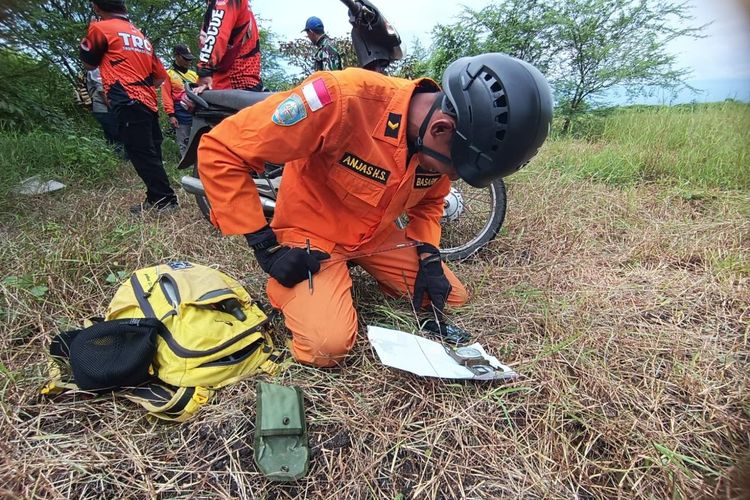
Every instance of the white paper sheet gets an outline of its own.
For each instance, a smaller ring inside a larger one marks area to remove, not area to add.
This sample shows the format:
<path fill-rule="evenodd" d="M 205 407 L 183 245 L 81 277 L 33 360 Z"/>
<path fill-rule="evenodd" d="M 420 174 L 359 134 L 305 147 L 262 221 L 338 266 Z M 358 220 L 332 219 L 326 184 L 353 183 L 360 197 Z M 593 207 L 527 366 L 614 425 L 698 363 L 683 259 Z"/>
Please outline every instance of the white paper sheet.
<path fill-rule="evenodd" d="M 495 357 L 488 355 L 481 345 L 477 343 L 467 346 L 476 349 L 481 352 L 483 356 L 497 370 L 483 375 L 478 375 L 454 360 L 446 351 L 442 344 L 419 336 L 395 330 L 374 326 L 367 326 L 368 339 L 375 350 L 381 362 L 385 365 L 422 376 L 450 379 L 465 379 L 486 380 L 509 379 L 515 378 L 519 375 L 509 367 L 500 363 Z"/>

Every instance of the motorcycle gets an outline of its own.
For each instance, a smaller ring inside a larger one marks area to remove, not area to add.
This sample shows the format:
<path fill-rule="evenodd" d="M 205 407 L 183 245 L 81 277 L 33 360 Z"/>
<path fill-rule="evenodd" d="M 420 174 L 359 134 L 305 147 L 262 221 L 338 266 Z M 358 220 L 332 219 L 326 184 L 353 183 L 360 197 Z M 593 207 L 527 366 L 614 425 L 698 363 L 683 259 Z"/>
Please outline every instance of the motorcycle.
<path fill-rule="evenodd" d="M 503 224 L 506 210 L 506 189 L 502 179 L 496 179 L 487 188 L 477 189 L 461 180 L 453 182 L 449 193 L 445 198 L 443 215 L 441 219 L 442 233 L 440 245 L 442 258 L 447 261 L 463 260 L 473 255 L 481 248 L 495 238 Z M 268 97 L 272 92 L 254 92 L 238 90 L 205 91 L 198 95 L 186 86 L 187 95 L 194 105 L 193 121 L 188 147 L 177 168 L 182 169 L 193 168 L 192 174 L 181 177 L 181 184 L 185 191 L 193 195 L 203 216 L 210 221 L 210 205 L 199 177 L 197 167 L 197 149 L 201 137 L 225 118 Z M 369 0 L 340 0 L 347 6 L 352 30 L 352 41 L 360 67 L 383 73 L 390 63 L 401 58 L 400 38 L 397 32 Z M 263 174 L 251 174 L 259 195 L 265 216 L 270 221 L 274 214 L 277 196 L 282 183 L 284 166 L 266 163 Z M 394 222 L 403 228 L 408 222 L 405 215 Z"/>

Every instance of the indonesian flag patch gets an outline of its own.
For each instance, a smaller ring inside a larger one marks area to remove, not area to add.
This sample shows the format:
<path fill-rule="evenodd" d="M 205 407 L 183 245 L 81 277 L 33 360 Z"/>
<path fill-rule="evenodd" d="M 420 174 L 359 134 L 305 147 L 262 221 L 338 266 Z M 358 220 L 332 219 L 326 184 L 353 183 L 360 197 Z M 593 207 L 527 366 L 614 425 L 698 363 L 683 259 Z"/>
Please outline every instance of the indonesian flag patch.
<path fill-rule="evenodd" d="M 332 103 L 333 101 L 324 81 L 321 77 L 303 86 L 303 94 L 312 112 L 315 112 Z"/>

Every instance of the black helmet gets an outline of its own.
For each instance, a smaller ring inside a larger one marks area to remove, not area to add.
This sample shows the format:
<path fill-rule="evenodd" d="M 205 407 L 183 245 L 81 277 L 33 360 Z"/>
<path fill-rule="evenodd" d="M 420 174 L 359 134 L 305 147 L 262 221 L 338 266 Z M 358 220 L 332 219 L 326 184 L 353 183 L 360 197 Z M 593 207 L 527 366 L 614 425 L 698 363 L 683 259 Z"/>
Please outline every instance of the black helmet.
<path fill-rule="evenodd" d="M 102 10 L 106 12 L 117 13 L 122 13 L 126 12 L 125 0 L 91 0 L 96 5 Z"/>
<path fill-rule="evenodd" d="M 549 85 L 541 73 L 532 65 L 502 53 L 489 53 L 476 56 L 461 58 L 450 64 L 444 73 L 442 83 L 445 96 L 442 102 L 442 111 L 456 118 L 457 123 L 451 149 L 452 162 L 459 176 L 474 187 L 485 187 L 495 178 L 510 175 L 526 164 L 536 153 L 547 137 L 552 119 L 552 99 Z"/>

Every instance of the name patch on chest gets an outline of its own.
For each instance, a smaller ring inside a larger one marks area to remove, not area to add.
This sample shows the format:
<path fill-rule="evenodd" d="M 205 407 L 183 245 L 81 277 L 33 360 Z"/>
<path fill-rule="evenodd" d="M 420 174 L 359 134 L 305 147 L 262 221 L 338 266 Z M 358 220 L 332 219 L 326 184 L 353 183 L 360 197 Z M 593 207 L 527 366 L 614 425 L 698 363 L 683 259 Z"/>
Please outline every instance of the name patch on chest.
<path fill-rule="evenodd" d="M 414 187 L 416 189 L 426 189 L 430 188 L 436 184 L 441 177 L 441 175 L 434 175 L 418 174 L 415 176 Z"/>
<path fill-rule="evenodd" d="M 386 184 L 390 175 L 389 171 L 377 166 L 371 164 L 365 161 L 353 154 L 346 152 L 339 162 L 340 164 L 356 173 L 382 184 Z"/>

